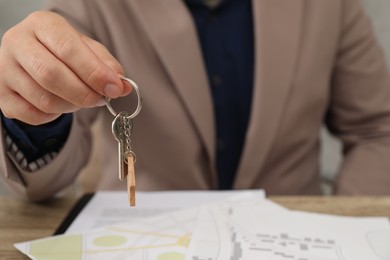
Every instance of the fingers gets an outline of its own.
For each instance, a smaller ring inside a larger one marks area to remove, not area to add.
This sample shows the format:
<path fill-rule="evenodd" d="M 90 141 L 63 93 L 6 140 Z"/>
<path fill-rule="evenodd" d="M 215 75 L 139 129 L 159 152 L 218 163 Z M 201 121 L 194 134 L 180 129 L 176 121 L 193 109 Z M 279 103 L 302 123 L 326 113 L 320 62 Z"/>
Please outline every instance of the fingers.
<path fill-rule="evenodd" d="M 0 99 L 0 107 L 2 112 L 6 117 L 19 120 L 32 125 L 37 125 L 49 122 L 57 118 L 65 111 L 72 112 L 79 108 L 77 108 L 40 87 L 25 71 L 11 63 L 0 63 L 0 68 L 5 68 L 0 71 L 1 78 Z"/>
<path fill-rule="evenodd" d="M 44 89 L 79 107 L 93 107 L 101 103 L 102 95 L 97 92 L 86 84 L 68 67 L 37 41 L 29 39 L 18 45 L 18 51 L 14 54 L 19 65 Z"/>
<path fill-rule="evenodd" d="M 123 85 L 116 72 L 100 60 L 97 56 L 82 39 L 80 33 L 74 29 L 61 17 L 55 14 L 47 12 L 31 15 L 32 24 L 36 25 L 34 32 L 37 40 L 61 62 L 65 65 L 76 75 L 90 88 L 94 90 L 101 95 L 107 96 L 113 98 L 121 96 L 123 92 Z M 69 76 L 69 72 L 64 75 L 55 75 L 55 77 L 64 78 Z M 42 15 L 47 19 L 40 19 Z M 89 95 L 83 95 L 86 97 Z"/>
<path fill-rule="evenodd" d="M 21 67 L 14 66 L 12 70 L 9 70 L 3 73 L 10 73 L 12 71 L 12 75 L 7 76 L 8 81 L 4 81 L 14 93 L 15 92 L 21 96 L 28 102 L 43 113 L 52 114 L 57 114 L 74 112 L 80 108 L 67 101 L 57 96 L 43 88 L 34 81 Z"/>
<path fill-rule="evenodd" d="M 36 108 L 17 93 L 7 89 L 1 93 L 0 98 L 0 103 L 2 104 L 1 109 L 5 117 L 13 119 L 17 119 L 23 122 L 33 125 L 38 125 L 50 122 L 57 118 L 62 114 L 48 113 L 44 113 Z"/>
<path fill-rule="evenodd" d="M 33 14 L 7 32 L 3 37 L 0 52 L 0 108 L 7 117 L 14 118 L 30 124 L 42 124 L 53 120 L 63 113 L 68 113 L 84 107 L 91 107 L 104 105 L 104 96 L 115 98 L 129 94 L 132 88 L 121 80 L 119 75 L 123 75 L 123 68 L 103 45 L 81 34 L 71 27 L 63 18 L 56 14 L 48 12 L 38 12 Z"/>

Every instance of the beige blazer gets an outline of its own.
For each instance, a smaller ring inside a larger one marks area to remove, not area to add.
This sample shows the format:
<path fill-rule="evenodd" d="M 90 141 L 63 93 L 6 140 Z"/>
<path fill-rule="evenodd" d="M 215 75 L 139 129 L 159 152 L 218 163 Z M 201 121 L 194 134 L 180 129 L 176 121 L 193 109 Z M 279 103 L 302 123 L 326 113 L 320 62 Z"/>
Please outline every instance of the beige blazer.
<path fill-rule="evenodd" d="M 342 194 L 390 194 L 390 78 L 381 52 L 374 39 L 368 19 L 363 13 L 358 0 L 253 0 L 255 40 L 255 78 L 252 110 L 247 135 L 234 185 L 234 189 L 263 188 L 270 194 L 319 194 L 319 130 L 324 121 L 343 142 L 345 156 L 336 185 L 336 192 Z M 138 190 L 197 189 L 216 189 L 218 181 L 215 166 L 215 128 L 210 89 L 193 21 L 182 0 L 52 0 L 49 8 L 64 16 L 81 31 L 97 39 L 109 48 L 126 69 L 126 74 L 140 85 L 144 100 L 142 113 L 135 119 L 132 146 L 137 155 L 136 171 Z M 58 157 L 47 166 L 33 173 L 24 173 L 9 160 L 3 148 L 0 153 L 1 174 L 9 185 L 19 193 L 33 200 L 44 199 L 73 182 L 81 167 L 86 163 L 91 148 L 90 125 L 98 116 L 102 117 L 102 144 L 104 173 L 99 183 L 99 189 L 124 189 L 126 185 L 118 180 L 117 145 L 111 134 L 112 115 L 104 108 L 79 111 L 75 115 L 69 138 Z M 131 111 L 131 97 L 114 101 L 116 110 Z"/>

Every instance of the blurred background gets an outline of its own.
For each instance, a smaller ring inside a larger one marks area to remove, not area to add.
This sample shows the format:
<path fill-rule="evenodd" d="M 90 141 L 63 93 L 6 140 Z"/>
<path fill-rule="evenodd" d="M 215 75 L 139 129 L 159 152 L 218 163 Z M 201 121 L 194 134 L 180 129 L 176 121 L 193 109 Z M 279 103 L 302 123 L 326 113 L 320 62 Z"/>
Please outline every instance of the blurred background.
<path fill-rule="evenodd" d="M 362 0 L 367 13 L 372 19 L 374 29 L 380 43 L 385 49 L 387 61 L 390 62 L 390 0 Z M 44 5 L 45 0 L 0 0 L 0 36 L 11 27 L 19 22 L 32 11 L 41 9 Z M 324 128 L 321 134 L 321 139 L 323 140 L 321 160 L 321 173 L 325 180 L 333 181 L 340 162 L 340 145 L 338 141 L 329 135 L 329 134 Z M 0 182 L 0 194 L 8 194 L 8 192 Z M 326 185 L 324 187 L 325 193 L 329 192 Z M 95 155 L 93 156 L 91 161 L 97 160 Z M 99 162 L 95 162 L 94 166 L 99 165 Z M 87 167 L 86 171 L 91 170 L 92 169 Z"/>
<path fill-rule="evenodd" d="M 37 10 L 41 9 L 44 5 L 44 0 L 0 0 L 0 35 L 2 35 L 6 30 L 14 25 L 23 19 L 27 15 L 31 12 Z"/>

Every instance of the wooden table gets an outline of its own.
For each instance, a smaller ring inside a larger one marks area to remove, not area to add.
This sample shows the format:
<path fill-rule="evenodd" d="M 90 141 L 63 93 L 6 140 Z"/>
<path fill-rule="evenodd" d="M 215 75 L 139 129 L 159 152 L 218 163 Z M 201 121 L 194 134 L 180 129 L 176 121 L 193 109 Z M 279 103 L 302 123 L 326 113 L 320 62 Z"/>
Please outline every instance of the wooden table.
<path fill-rule="evenodd" d="M 45 203 L 35 204 L 24 202 L 12 197 L 0 197 L 0 259 L 4 260 L 15 259 L 29 259 L 20 253 L 13 247 L 13 243 L 35 239 L 52 235 L 79 197 L 70 197 L 55 199 Z M 390 197 L 270 197 L 273 201 L 291 209 L 350 216 L 387 216 L 390 220 Z"/>

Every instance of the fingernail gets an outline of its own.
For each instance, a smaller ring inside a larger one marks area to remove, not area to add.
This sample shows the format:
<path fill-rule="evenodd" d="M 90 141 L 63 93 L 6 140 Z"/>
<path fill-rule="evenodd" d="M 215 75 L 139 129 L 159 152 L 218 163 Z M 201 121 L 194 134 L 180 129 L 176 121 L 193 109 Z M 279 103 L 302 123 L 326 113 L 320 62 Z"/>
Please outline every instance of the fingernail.
<path fill-rule="evenodd" d="M 116 98 L 120 96 L 122 94 L 120 89 L 119 86 L 118 86 L 114 84 L 107 84 L 104 89 L 104 94 L 107 96 L 111 98 Z"/>
<path fill-rule="evenodd" d="M 104 97 L 100 99 L 96 104 L 97 107 L 101 107 L 106 105 L 106 101 Z"/>

